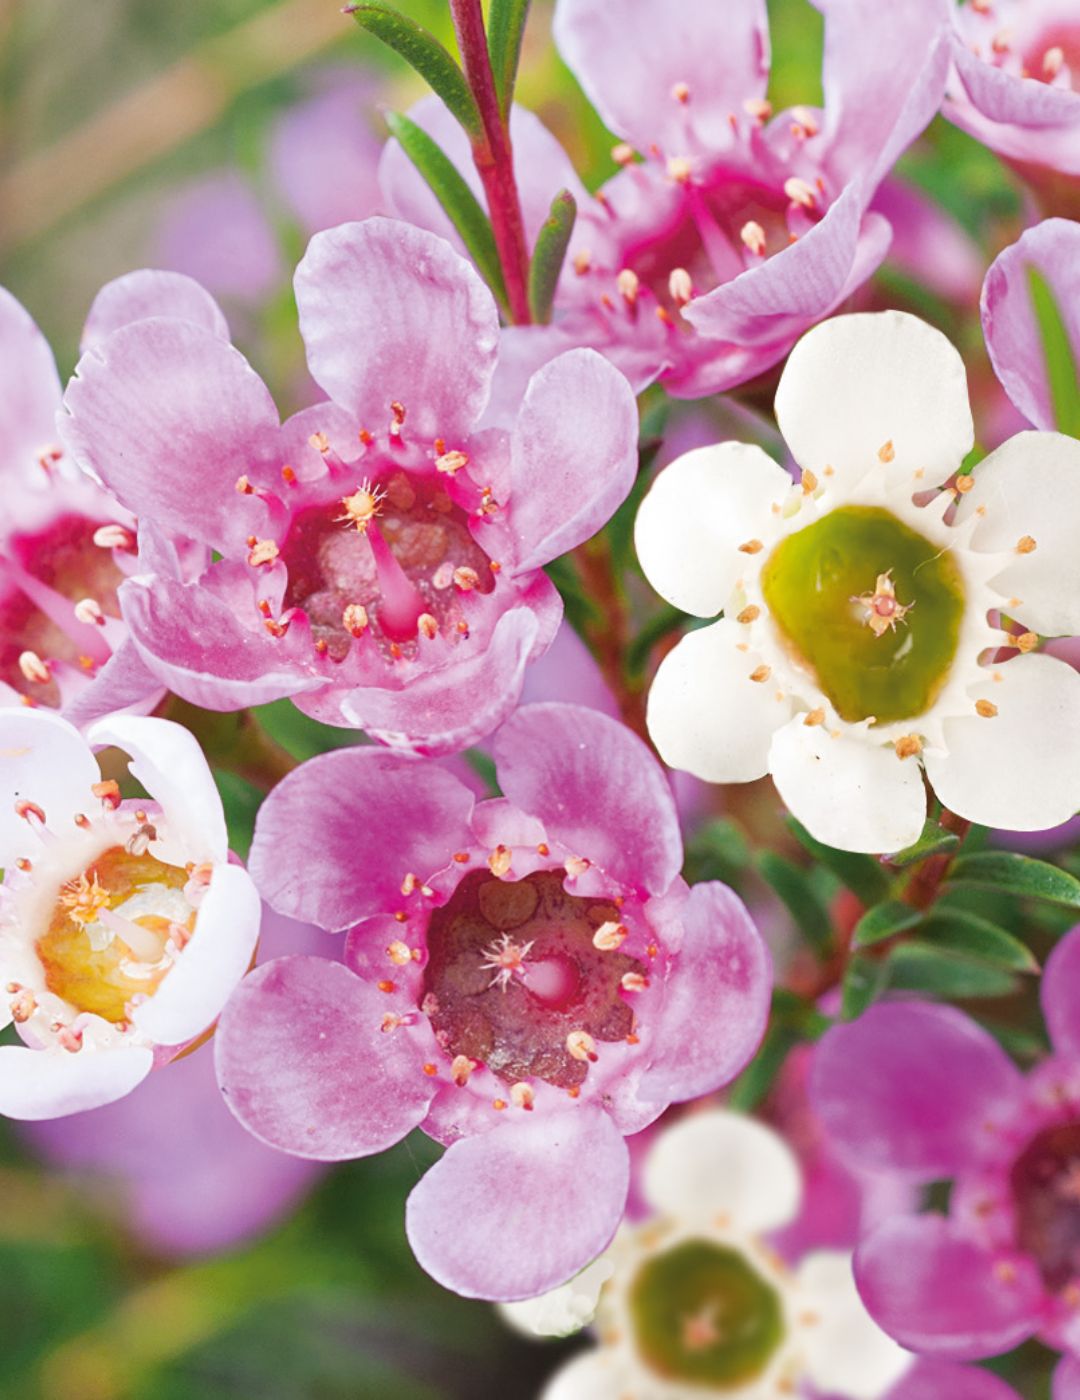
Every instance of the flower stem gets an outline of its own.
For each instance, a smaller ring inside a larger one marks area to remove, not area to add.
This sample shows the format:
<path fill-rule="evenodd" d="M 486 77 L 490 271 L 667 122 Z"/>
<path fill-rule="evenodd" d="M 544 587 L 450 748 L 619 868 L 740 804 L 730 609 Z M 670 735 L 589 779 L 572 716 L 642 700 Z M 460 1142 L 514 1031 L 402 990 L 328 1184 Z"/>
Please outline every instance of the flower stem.
<path fill-rule="evenodd" d="M 481 0 L 450 0 L 450 8 L 465 75 L 480 112 L 483 125 L 483 135 L 473 142 L 472 155 L 485 192 L 494 237 L 503 271 L 511 319 L 516 324 L 528 324 L 531 320 L 528 297 L 529 253 L 514 172 L 512 148 L 508 123 L 501 115 L 488 48 Z"/>
<path fill-rule="evenodd" d="M 959 837 L 960 845 L 951 853 L 928 857 L 917 869 L 904 895 L 906 901 L 919 909 L 929 909 L 936 899 L 938 892 L 970 829 L 971 822 L 956 815 L 943 807 L 939 818 L 941 826 Z"/>

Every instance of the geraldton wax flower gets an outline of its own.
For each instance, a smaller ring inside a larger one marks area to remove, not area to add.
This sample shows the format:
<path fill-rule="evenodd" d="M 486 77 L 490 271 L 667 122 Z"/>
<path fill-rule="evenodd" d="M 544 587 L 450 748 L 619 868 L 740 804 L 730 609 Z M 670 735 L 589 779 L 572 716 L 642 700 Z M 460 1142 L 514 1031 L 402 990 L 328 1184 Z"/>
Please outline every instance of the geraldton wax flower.
<path fill-rule="evenodd" d="M 240 866 L 229 863 L 223 810 L 208 767 L 192 735 L 169 721 L 125 715 L 99 721 L 88 728 L 87 739 L 52 711 L 16 708 L 0 711 L 0 861 L 5 871 L 0 893 L 0 1011 L 5 1026 L 13 1022 L 26 1047 L 0 1047 L 0 1113 L 25 1120 L 58 1117 L 110 1102 L 130 1092 L 154 1067 L 168 1063 L 209 1029 L 250 962 L 259 930 L 260 902 L 251 879 Z M 150 798 L 124 801 L 116 780 L 103 779 L 91 747 L 119 747 L 131 757 L 131 770 Z"/>
<path fill-rule="evenodd" d="M 346 749 L 314 759 L 285 778 L 259 811 L 251 865 L 264 897 L 278 910 L 348 934 L 344 965 L 316 957 L 281 957 L 254 970 L 234 993 L 215 1038 L 219 1083 L 238 1120 L 269 1145 L 303 1156 L 334 1160 L 381 1152 L 418 1126 L 448 1148 L 409 1197 L 406 1225 L 414 1253 L 436 1280 L 464 1295 L 516 1300 L 562 1284 L 607 1245 L 623 1213 L 630 1176 L 625 1136 L 642 1130 L 674 1100 L 690 1099 L 726 1084 L 754 1053 L 768 1016 L 771 970 L 767 949 L 737 897 L 719 882 L 687 887 L 679 875 L 682 849 L 674 801 L 664 773 L 641 741 L 617 722 L 583 707 L 554 703 L 524 706 L 495 734 L 494 755 L 503 798 L 476 803 L 471 792 L 439 764 L 370 747 Z"/>
<path fill-rule="evenodd" d="M 743 782 L 770 774 L 789 809 L 818 839 L 835 847 L 873 852 L 900 850 L 919 836 L 926 814 L 924 770 L 941 802 L 964 818 L 995 827 L 1036 831 L 1062 822 L 1080 807 L 1080 745 L 1061 743 L 1061 735 L 1080 732 L 1080 677 L 1066 663 L 1039 651 L 1045 637 L 1080 631 L 1080 558 L 1073 528 L 1080 501 L 1080 441 L 1052 432 L 1021 432 L 980 463 L 970 475 L 957 474 L 974 438 L 963 363 L 944 336 L 909 314 L 887 312 L 839 317 L 805 335 L 787 362 L 776 396 L 776 418 L 802 474 L 796 481 L 757 447 L 730 442 L 688 453 L 661 473 L 639 511 L 635 539 L 645 575 L 672 604 L 703 617 L 724 617 L 685 636 L 659 667 L 649 699 L 648 727 L 664 760 L 712 782 Z"/>

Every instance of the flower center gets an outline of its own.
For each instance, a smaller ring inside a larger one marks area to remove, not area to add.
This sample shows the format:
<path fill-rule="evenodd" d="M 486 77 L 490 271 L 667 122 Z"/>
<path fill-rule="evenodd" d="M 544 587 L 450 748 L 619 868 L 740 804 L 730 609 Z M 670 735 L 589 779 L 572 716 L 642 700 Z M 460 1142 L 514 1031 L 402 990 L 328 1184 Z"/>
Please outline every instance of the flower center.
<path fill-rule="evenodd" d="M 763 1374 L 781 1343 L 785 1332 L 780 1296 L 739 1250 L 702 1239 L 690 1239 L 656 1255 L 642 1266 L 630 1287 L 629 1304 L 638 1349 L 646 1363 L 662 1377 L 695 1387 L 736 1390 Z"/>
<path fill-rule="evenodd" d="M 115 1024 L 127 1020 L 130 999 L 152 995 L 172 965 L 176 951 L 191 937 L 196 915 L 183 892 L 189 874 L 184 868 L 168 865 L 146 854 L 134 855 L 119 847 L 112 847 L 61 887 L 48 927 L 35 946 L 48 989 L 81 1012 L 92 1012 Z"/>
<path fill-rule="evenodd" d="M 463 1055 L 512 1083 L 535 1077 L 562 1088 L 574 1088 L 586 1078 L 592 1042 L 623 1040 L 633 1029 L 633 1011 L 620 994 L 621 978 L 628 972 L 644 973 L 641 963 L 613 948 L 597 948 L 593 938 L 604 924 L 618 925 L 621 913 L 615 905 L 566 893 L 560 872 L 542 870 L 518 881 L 503 881 L 477 870 L 463 880 L 447 904 L 433 913 L 428 930 L 428 961 L 424 972 L 422 1005 L 446 1054 Z"/>
<path fill-rule="evenodd" d="M 470 534 L 466 513 L 452 501 L 439 480 L 430 480 L 395 469 L 377 484 L 363 479 L 347 494 L 296 514 L 280 553 L 289 573 L 284 605 L 306 610 L 315 643 L 325 643 L 329 656 L 339 661 L 348 655 L 354 639 L 369 629 L 384 652 L 416 641 L 423 620 L 453 641 L 467 629 L 461 601 L 468 592 L 490 593 L 495 586 L 489 559 Z"/>
<path fill-rule="evenodd" d="M 1080 1123 L 1072 1123 L 1047 1129 L 1036 1136 L 1013 1165 L 1010 1182 L 1017 1212 L 1018 1244 L 1036 1260 L 1048 1288 L 1058 1292 L 1080 1274 Z"/>
<path fill-rule="evenodd" d="M 795 660 L 813 676 L 842 719 L 854 723 L 871 717 L 881 724 L 920 715 L 932 705 L 945 682 L 957 648 L 964 609 L 964 589 L 959 571 L 951 555 L 879 507 L 845 506 L 779 542 L 762 570 L 762 592 L 775 624 Z"/>

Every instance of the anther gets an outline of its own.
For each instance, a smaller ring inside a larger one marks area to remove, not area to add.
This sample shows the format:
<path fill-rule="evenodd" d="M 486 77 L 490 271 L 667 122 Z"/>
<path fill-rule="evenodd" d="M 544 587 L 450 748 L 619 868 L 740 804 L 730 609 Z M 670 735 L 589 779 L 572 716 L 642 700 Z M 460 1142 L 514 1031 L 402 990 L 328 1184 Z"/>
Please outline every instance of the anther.
<path fill-rule="evenodd" d="M 573 265 L 575 273 L 579 276 L 584 276 L 591 270 L 591 254 L 589 250 L 583 249 L 575 254 L 573 260 Z"/>
<path fill-rule="evenodd" d="M 998 707 L 990 701 L 983 699 L 976 701 L 975 708 L 976 712 L 982 717 L 987 718 L 995 717 L 998 713 Z"/>
<path fill-rule="evenodd" d="M 459 566 L 453 570 L 453 583 L 460 591 L 468 592 L 477 588 L 479 584 L 479 574 L 472 568 L 468 566 Z"/>
<path fill-rule="evenodd" d="M 634 307 L 637 302 L 640 284 L 638 276 L 632 269 L 624 268 L 617 274 L 616 281 L 617 289 L 628 307 Z"/>
<path fill-rule="evenodd" d="M 15 862 L 17 869 L 24 873 L 29 873 L 32 869 L 32 862 L 28 859 L 24 857 L 18 857 Z"/>
<path fill-rule="evenodd" d="M 895 449 L 893 441 L 890 439 L 883 444 L 879 449 L 877 454 L 880 461 L 884 464 L 892 462 L 895 457 Z"/>
<path fill-rule="evenodd" d="M 492 1108 L 498 1111 L 506 1110 L 507 1102 L 501 1098 L 497 1098 L 492 1101 Z"/>
<path fill-rule="evenodd" d="M 773 106 L 769 101 L 759 98 L 745 99 L 742 105 L 745 112 L 759 123 L 763 123 L 771 117 L 773 110 Z"/>
<path fill-rule="evenodd" d="M 810 138 L 818 134 L 820 128 L 815 114 L 805 106 L 797 106 L 792 109 L 793 122 L 792 127 L 793 134 L 803 139 Z"/>
<path fill-rule="evenodd" d="M 1000 55 L 1010 51 L 1013 36 L 1011 30 L 1007 29 L 1000 29 L 993 37 L 991 44 L 992 51 L 996 54 Z"/>
<path fill-rule="evenodd" d="M 361 604 L 350 604 L 345 607 L 342 616 L 342 623 L 346 630 L 355 638 L 362 636 L 369 624 L 367 609 Z"/>
<path fill-rule="evenodd" d="M 805 727 L 814 727 L 823 724 L 825 720 L 825 710 L 821 707 L 817 707 L 806 714 L 803 722 Z"/>
<path fill-rule="evenodd" d="M 500 843 L 490 854 L 487 862 L 490 869 L 496 877 L 501 878 L 510 872 L 512 861 L 512 853 L 509 848 Z"/>
<path fill-rule="evenodd" d="M 418 632 L 428 640 L 432 640 L 436 638 L 438 634 L 438 625 L 437 620 L 432 614 L 424 612 L 419 615 L 416 623 Z"/>
<path fill-rule="evenodd" d="M 750 673 L 749 679 L 756 683 L 763 683 L 768 680 L 771 673 L 771 668 L 767 665 L 761 664 Z"/>
<path fill-rule="evenodd" d="M 434 1077 L 438 1074 L 437 1066 L 431 1062 L 427 1062 L 423 1064 L 422 1069 L 423 1073 L 429 1077 Z"/>
<path fill-rule="evenodd" d="M 800 177 L 793 176 L 784 181 L 783 192 L 791 202 L 805 208 L 810 209 L 814 208 L 816 204 L 816 195 L 813 187 Z"/>
<path fill-rule="evenodd" d="M 688 85 L 684 82 L 676 82 L 671 89 L 671 95 L 677 103 L 685 105 L 689 102 L 690 96 L 690 90 Z"/>
<path fill-rule="evenodd" d="M 667 162 L 666 169 L 669 178 L 677 184 L 686 184 L 690 181 L 693 171 L 692 161 L 686 157 L 670 157 Z"/>
<path fill-rule="evenodd" d="M 765 231 L 761 224 L 754 220 L 747 220 L 740 229 L 740 238 L 744 245 L 753 255 L 761 257 L 765 255 L 767 243 Z"/>
<path fill-rule="evenodd" d="M 73 818 L 75 825 L 81 829 L 86 830 L 90 828 L 91 823 L 88 817 L 84 814 L 80 813 L 76 813 Z"/>
<path fill-rule="evenodd" d="M 24 678 L 29 682 L 42 684 L 50 682 L 51 674 L 47 665 L 37 653 L 32 650 L 24 650 L 18 657 L 19 668 Z"/>
<path fill-rule="evenodd" d="M 385 1012 L 381 1020 L 380 1028 L 383 1033 L 389 1033 L 395 1030 L 401 1026 L 409 1024 L 411 1020 L 411 1016 L 404 1016 L 391 1012 Z"/>
<path fill-rule="evenodd" d="M 435 464 L 437 471 L 453 476 L 468 465 L 469 459 L 467 454 L 459 450 L 452 450 L 443 453 L 436 457 Z"/>
<path fill-rule="evenodd" d="M 545 841 L 537 844 L 537 853 L 543 857 L 550 855 L 550 848 Z"/>
<path fill-rule="evenodd" d="M 1030 631 L 1026 631 L 1017 635 L 1012 638 L 1013 643 L 1021 653 L 1027 654 L 1034 650 L 1038 645 L 1039 641 L 1039 637 L 1037 633 Z"/>
<path fill-rule="evenodd" d="M 677 267 L 671 270 L 668 280 L 668 291 L 673 302 L 680 308 L 689 303 L 693 295 L 692 281 L 689 272 L 684 267 Z"/>
<path fill-rule="evenodd" d="M 74 615 L 80 623 L 102 626 L 105 624 L 105 616 L 99 604 L 95 599 L 87 597 L 80 600 L 74 605 Z"/>
<path fill-rule="evenodd" d="M 595 1063 L 598 1059 L 595 1039 L 584 1030 L 574 1030 L 567 1035 L 565 1043 L 567 1051 L 571 1057 L 578 1061 Z"/>
<path fill-rule="evenodd" d="M 965 494 L 972 490 L 975 484 L 974 476 L 970 473 L 964 473 L 957 477 L 955 483 L 955 489 L 960 494 Z"/>
<path fill-rule="evenodd" d="M 247 475 L 242 473 L 237 479 L 235 483 L 235 491 L 239 494 L 252 494 L 254 489 Z"/>
<path fill-rule="evenodd" d="M 609 920 L 601 924 L 596 930 L 593 936 L 593 945 L 600 951 L 615 951 L 624 943 L 628 935 L 628 931 L 625 925 Z"/>
<path fill-rule="evenodd" d="M 469 863 L 470 858 L 469 852 L 464 851 L 459 851 L 454 853 L 453 854 L 452 858 L 456 863 L 463 864 Z"/>
<path fill-rule="evenodd" d="M 17 799 L 14 804 L 14 809 L 17 816 L 28 821 L 34 820 L 44 826 L 46 822 L 46 815 L 44 810 L 37 804 L 25 799 Z"/>
<path fill-rule="evenodd" d="M 411 950 L 402 940 L 393 940 L 386 949 L 387 956 L 394 965 L 399 966 L 408 965 L 412 960 Z"/>
<path fill-rule="evenodd" d="M 404 424 L 406 417 L 406 410 L 403 404 L 399 401 L 391 401 L 390 407 L 394 424 L 399 427 Z"/>
<path fill-rule="evenodd" d="M 624 974 L 620 982 L 622 989 L 631 993 L 639 993 L 645 990 L 649 984 L 648 979 L 643 974 L 631 971 Z"/>
<path fill-rule="evenodd" d="M 291 465 L 286 464 L 281 467 L 281 476 L 284 483 L 288 486 L 295 486 L 298 480 L 297 475 L 294 469 Z"/>
<path fill-rule="evenodd" d="M 749 624 L 756 620 L 760 615 L 760 608 L 756 605 L 750 604 L 737 614 L 736 621 L 742 624 Z"/>
<path fill-rule="evenodd" d="M 764 548 L 763 543 L 760 539 L 751 539 L 739 545 L 738 548 L 739 552 L 750 554 L 755 554 L 759 552 Z"/>
<path fill-rule="evenodd" d="M 581 877 L 590 867 L 591 863 L 588 858 L 575 856 L 570 856 L 565 860 L 564 865 L 568 877 L 573 878 Z"/>
<path fill-rule="evenodd" d="M 457 1054 L 451 1062 L 450 1071 L 451 1079 L 457 1087 L 465 1087 L 472 1073 L 476 1067 L 476 1063 L 464 1054 Z"/>
<path fill-rule="evenodd" d="M 413 872 L 408 872 L 403 879 L 401 886 L 401 893 L 406 896 L 411 895 L 417 888 L 420 882 L 417 876 Z"/>
<path fill-rule="evenodd" d="M 633 147 L 627 143 L 618 143 L 612 147 L 611 154 L 613 161 L 621 167 L 625 167 L 633 163 L 635 159 L 635 151 Z"/>
<path fill-rule="evenodd" d="M 802 490 L 805 495 L 810 495 L 818 488 L 818 480 L 815 474 L 809 469 L 803 469 L 801 476 L 801 484 Z"/>
<path fill-rule="evenodd" d="M 279 548 L 275 542 L 267 539 L 262 540 L 256 539 L 250 546 L 247 561 L 250 566 L 257 567 L 273 563 L 279 556 Z"/>
<path fill-rule="evenodd" d="M 918 756 L 922 751 L 922 740 L 916 735 L 910 734 L 897 738 L 894 742 L 894 748 L 898 758 L 903 759 Z"/>
<path fill-rule="evenodd" d="M 1028 554 L 1034 551 L 1038 545 L 1036 541 L 1031 535 L 1024 535 L 1018 541 L 1016 547 L 1016 551 L 1021 554 Z"/>
<path fill-rule="evenodd" d="M 136 539 L 134 534 L 125 527 L 118 524 L 111 524 L 102 526 L 95 530 L 92 538 L 95 545 L 102 548 L 115 549 L 132 552 L 136 549 Z"/>
<path fill-rule="evenodd" d="M 62 1027 L 57 1034 L 57 1040 L 61 1047 L 70 1053 L 76 1053 L 81 1049 L 83 1042 L 83 1031 L 74 1029 L 70 1027 Z"/>
<path fill-rule="evenodd" d="M 1063 47 L 1054 45 L 1046 50 L 1042 59 L 1042 71 L 1044 78 L 1049 81 L 1057 76 L 1064 64 L 1065 57 Z"/>
<path fill-rule="evenodd" d="M 10 1004 L 10 1011 L 12 1020 L 19 1024 L 23 1024 L 32 1016 L 38 1005 L 36 999 L 30 989 L 18 989 Z"/>
<path fill-rule="evenodd" d="M 531 1086 L 524 1082 L 518 1082 L 511 1086 L 510 1093 L 511 1102 L 517 1107 L 527 1111 L 533 1111 L 535 1095 Z"/>

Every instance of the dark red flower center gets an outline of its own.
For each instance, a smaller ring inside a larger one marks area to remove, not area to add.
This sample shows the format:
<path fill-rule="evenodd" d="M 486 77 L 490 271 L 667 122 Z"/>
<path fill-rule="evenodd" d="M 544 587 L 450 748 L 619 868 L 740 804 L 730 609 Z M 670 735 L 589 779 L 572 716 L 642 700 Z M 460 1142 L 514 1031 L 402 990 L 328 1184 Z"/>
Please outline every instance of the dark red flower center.
<path fill-rule="evenodd" d="M 1080 1275 L 1080 1122 L 1051 1127 L 1037 1135 L 1013 1165 L 1010 1182 L 1016 1208 L 1019 1246 L 1035 1259 L 1048 1287 L 1057 1292 Z"/>

